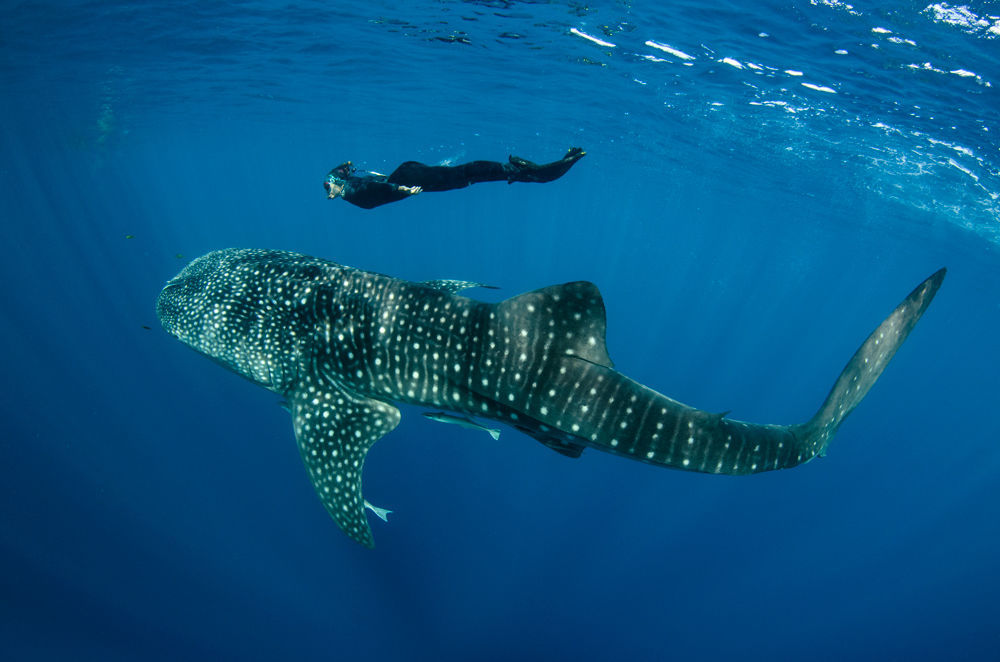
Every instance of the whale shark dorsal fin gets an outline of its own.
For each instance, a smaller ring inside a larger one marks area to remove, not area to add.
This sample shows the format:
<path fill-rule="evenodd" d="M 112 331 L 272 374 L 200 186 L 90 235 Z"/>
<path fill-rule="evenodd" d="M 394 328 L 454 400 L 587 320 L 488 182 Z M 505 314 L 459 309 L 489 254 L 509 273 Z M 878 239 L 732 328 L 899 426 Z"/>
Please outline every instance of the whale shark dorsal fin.
<path fill-rule="evenodd" d="M 500 289 L 495 286 L 475 282 L 459 280 L 443 279 L 431 280 L 421 282 L 420 284 L 430 288 L 438 289 L 451 294 L 456 294 L 466 289 L 473 288 Z"/>
<path fill-rule="evenodd" d="M 584 281 L 577 281 L 564 284 L 547 287 L 516 296 L 497 304 L 497 315 L 514 343 L 536 346 L 547 341 L 551 342 L 550 351 L 578 357 L 595 364 L 609 368 L 614 367 L 606 349 L 606 313 L 602 297 L 595 284 Z"/>
<path fill-rule="evenodd" d="M 288 398 L 298 447 L 315 490 L 327 511 L 345 533 L 366 547 L 374 547 L 373 537 L 365 515 L 365 501 L 362 495 L 362 471 L 366 454 L 375 441 L 394 429 L 400 420 L 400 411 L 387 403 L 353 393 L 334 380 L 308 377 Z"/>

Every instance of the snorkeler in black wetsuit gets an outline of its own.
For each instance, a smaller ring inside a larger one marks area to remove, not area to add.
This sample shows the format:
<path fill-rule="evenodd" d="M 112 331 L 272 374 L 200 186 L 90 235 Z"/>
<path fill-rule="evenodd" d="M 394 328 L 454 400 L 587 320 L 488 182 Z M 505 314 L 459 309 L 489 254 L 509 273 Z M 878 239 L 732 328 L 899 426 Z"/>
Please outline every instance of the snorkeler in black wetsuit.
<path fill-rule="evenodd" d="M 433 192 L 464 188 L 470 184 L 489 181 L 526 182 L 548 182 L 557 179 L 567 172 L 573 164 L 586 154 L 582 149 L 574 147 L 570 149 L 562 159 L 551 163 L 539 165 L 515 156 L 509 156 L 509 163 L 486 161 L 476 161 L 454 166 L 431 166 L 408 160 L 387 176 L 372 172 L 356 171 L 350 161 L 331 169 L 324 184 L 329 199 L 343 197 L 346 201 L 362 208 L 369 209 L 406 198 L 424 191 Z"/>

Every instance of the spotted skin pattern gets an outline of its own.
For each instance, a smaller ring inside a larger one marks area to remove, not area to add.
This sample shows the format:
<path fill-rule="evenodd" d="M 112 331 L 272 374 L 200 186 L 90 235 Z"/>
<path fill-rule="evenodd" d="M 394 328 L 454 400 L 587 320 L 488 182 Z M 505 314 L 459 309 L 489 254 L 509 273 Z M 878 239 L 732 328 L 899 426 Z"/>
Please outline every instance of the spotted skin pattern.
<path fill-rule="evenodd" d="M 163 328 L 188 345 L 248 379 L 283 396 L 289 407 L 299 450 L 318 496 L 337 524 L 361 545 L 374 546 L 360 483 L 365 457 L 372 444 L 397 426 L 401 415 L 393 403 L 407 403 L 500 421 L 517 428 L 565 456 L 577 457 L 588 447 L 656 465 L 708 473 L 741 475 L 797 466 L 822 453 L 844 419 L 863 398 L 931 302 L 944 277 L 944 268 L 919 285 L 865 342 L 845 368 L 818 413 L 806 424 L 786 426 L 745 423 L 683 405 L 616 372 L 605 347 L 605 307 L 596 286 L 584 281 L 551 286 L 492 305 L 461 296 L 457 292 L 480 284 L 462 281 L 409 282 L 294 253 L 270 250 L 226 249 L 197 258 L 165 286 L 156 305 Z"/>

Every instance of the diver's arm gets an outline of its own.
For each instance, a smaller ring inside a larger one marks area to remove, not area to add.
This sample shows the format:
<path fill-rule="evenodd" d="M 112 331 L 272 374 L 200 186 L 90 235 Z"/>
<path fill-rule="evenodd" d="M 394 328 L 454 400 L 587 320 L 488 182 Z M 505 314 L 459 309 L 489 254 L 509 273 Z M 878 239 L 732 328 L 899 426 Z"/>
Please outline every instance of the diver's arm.
<path fill-rule="evenodd" d="M 423 190 L 419 187 L 399 185 L 381 181 L 357 178 L 351 178 L 347 183 L 343 195 L 346 201 L 362 208 L 369 209 L 400 200 L 419 193 Z"/>

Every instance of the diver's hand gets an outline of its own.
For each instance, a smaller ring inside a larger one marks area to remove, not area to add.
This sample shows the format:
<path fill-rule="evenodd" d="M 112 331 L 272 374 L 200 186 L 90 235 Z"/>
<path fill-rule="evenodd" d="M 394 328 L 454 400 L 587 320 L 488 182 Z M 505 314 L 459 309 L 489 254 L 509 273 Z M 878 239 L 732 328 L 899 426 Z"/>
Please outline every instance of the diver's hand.
<path fill-rule="evenodd" d="M 418 194 L 422 192 L 422 187 L 416 186 L 405 186 L 399 185 L 398 189 L 410 195 L 414 195 Z"/>

